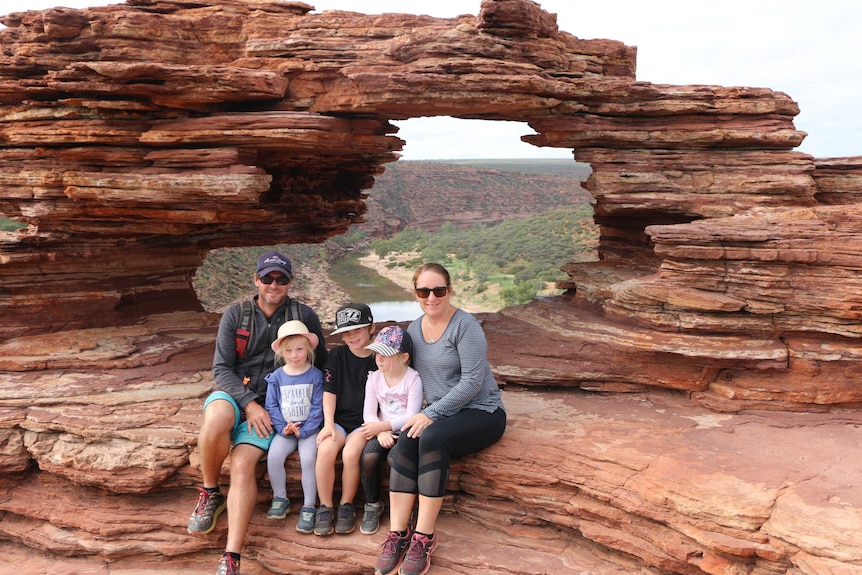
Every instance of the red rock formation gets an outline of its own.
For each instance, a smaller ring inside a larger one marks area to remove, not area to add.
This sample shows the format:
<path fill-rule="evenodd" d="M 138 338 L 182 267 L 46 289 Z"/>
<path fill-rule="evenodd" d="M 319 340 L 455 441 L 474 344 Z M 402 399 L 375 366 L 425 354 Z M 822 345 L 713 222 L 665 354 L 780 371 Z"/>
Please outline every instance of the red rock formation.
<path fill-rule="evenodd" d="M 453 474 L 435 569 L 453 573 L 558 573 L 813 574 L 862 572 L 862 497 L 859 459 L 860 269 L 859 158 L 818 160 L 792 150 L 805 136 L 792 125 L 799 108 L 787 95 L 766 89 L 654 85 L 635 80 L 635 49 L 610 40 L 585 41 L 557 29 L 555 18 L 528 0 L 485 0 L 479 15 L 445 19 L 406 15 L 310 14 L 311 6 L 296 2 L 130 0 L 128 4 L 83 10 L 57 9 L 6 15 L 0 39 L 0 213 L 28 227 L 0 235 L 0 511 L 1 548 L 22 574 L 56 571 L 61 556 L 70 571 L 211 572 L 225 525 L 204 538 L 184 532 L 198 476 L 195 444 L 202 399 L 213 386 L 209 366 L 217 317 L 201 311 L 189 281 L 210 248 L 321 241 L 362 220 L 366 191 L 403 144 L 389 120 L 434 115 L 527 122 L 537 133 L 523 138 L 537 145 L 570 148 L 594 170 L 587 183 L 602 232 L 597 263 L 569 265 L 568 294 L 484 317 L 496 374 L 505 384 L 511 427 L 499 445 L 459 463 Z M 322 541 L 263 520 L 263 504 L 244 554 L 244 573 L 366 573 L 381 540 L 358 535 Z"/>

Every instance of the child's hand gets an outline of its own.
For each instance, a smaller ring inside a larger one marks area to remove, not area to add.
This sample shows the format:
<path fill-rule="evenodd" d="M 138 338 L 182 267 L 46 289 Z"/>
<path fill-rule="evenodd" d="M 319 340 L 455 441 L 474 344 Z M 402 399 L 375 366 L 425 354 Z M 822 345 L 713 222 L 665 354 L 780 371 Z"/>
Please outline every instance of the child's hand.
<path fill-rule="evenodd" d="M 325 425 L 318 434 L 317 438 L 317 442 L 318 447 L 327 439 L 336 440 L 336 435 L 334 426 L 330 425 Z"/>
<path fill-rule="evenodd" d="M 389 422 L 377 422 L 373 421 L 371 422 L 366 422 L 362 424 L 362 433 L 365 439 L 369 440 L 375 437 L 379 434 L 386 431 L 392 431 Z"/>
<path fill-rule="evenodd" d="M 361 432 L 365 440 L 369 440 L 373 438 L 376 434 L 371 427 L 372 423 L 366 422 L 361 425 Z"/>
<path fill-rule="evenodd" d="M 396 436 L 390 431 L 381 431 L 376 437 L 379 443 L 383 448 L 387 449 L 391 449 L 395 444 Z"/>

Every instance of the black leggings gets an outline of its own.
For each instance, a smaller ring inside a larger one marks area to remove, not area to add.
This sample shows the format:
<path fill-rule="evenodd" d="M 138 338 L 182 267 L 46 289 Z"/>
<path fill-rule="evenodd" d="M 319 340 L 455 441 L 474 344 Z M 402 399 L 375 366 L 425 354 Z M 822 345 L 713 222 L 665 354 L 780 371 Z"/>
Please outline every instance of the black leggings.
<path fill-rule="evenodd" d="M 364 449 L 360 459 L 361 481 L 366 497 L 367 503 L 377 503 L 380 499 L 380 474 L 381 466 L 386 456 L 391 450 L 381 446 L 376 437 L 368 441 Z"/>
<path fill-rule="evenodd" d="M 456 414 L 436 421 L 424 429 L 420 438 L 409 438 L 406 432 L 402 432 L 390 455 L 391 470 L 389 487 L 391 492 L 414 493 L 429 497 L 444 497 L 449 476 L 451 458 L 478 452 L 494 443 L 502 437 L 506 426 L 506 412 L 499 408 L 492 413 L 476 409 L 465 409 Z"/>

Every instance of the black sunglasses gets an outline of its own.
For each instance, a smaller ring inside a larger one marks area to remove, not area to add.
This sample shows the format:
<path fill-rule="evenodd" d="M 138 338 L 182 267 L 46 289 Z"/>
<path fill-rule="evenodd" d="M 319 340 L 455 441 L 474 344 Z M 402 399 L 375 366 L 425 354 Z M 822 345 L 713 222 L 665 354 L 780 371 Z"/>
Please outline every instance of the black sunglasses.
<path fill-rule="evenodd" d="M 258 278 L 263 284 L 268 285 L 272 284 L 274 280 L 278 285 L 283 286 L 289 283 L 291 278 L 282 276 L 275 277 L 268 275 Z"/>
<path fill-rule="evenodd" d="M 427 288 L 415 288 L 415 292 L 418 297 L 424 299 L 428 298 L 432 292 L 437 298 L 441 298 L 445 296 L 448 292 L 450 290 L 450 286 L 439 286 L 441 287 Z"/>

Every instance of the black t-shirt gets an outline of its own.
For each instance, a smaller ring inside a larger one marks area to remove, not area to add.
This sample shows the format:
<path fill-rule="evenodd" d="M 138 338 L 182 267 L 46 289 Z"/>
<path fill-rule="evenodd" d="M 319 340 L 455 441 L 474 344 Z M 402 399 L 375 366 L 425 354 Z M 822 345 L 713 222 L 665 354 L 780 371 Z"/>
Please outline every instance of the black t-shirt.
<path fill-rule="evenodd" d="M 324 372 L 324 392 L 334 393 L 336 397 L 335 423 L 343 427 L 348 434 L 363 424 L 363 416 L 365 389 L 368 372 L 377 370 L 377 364 L 373 353 L 365 358 L 358 357 L 351 352 L 347 345 L 342 345 L 332 349 L 329 354 L 326 368 Z"/>

